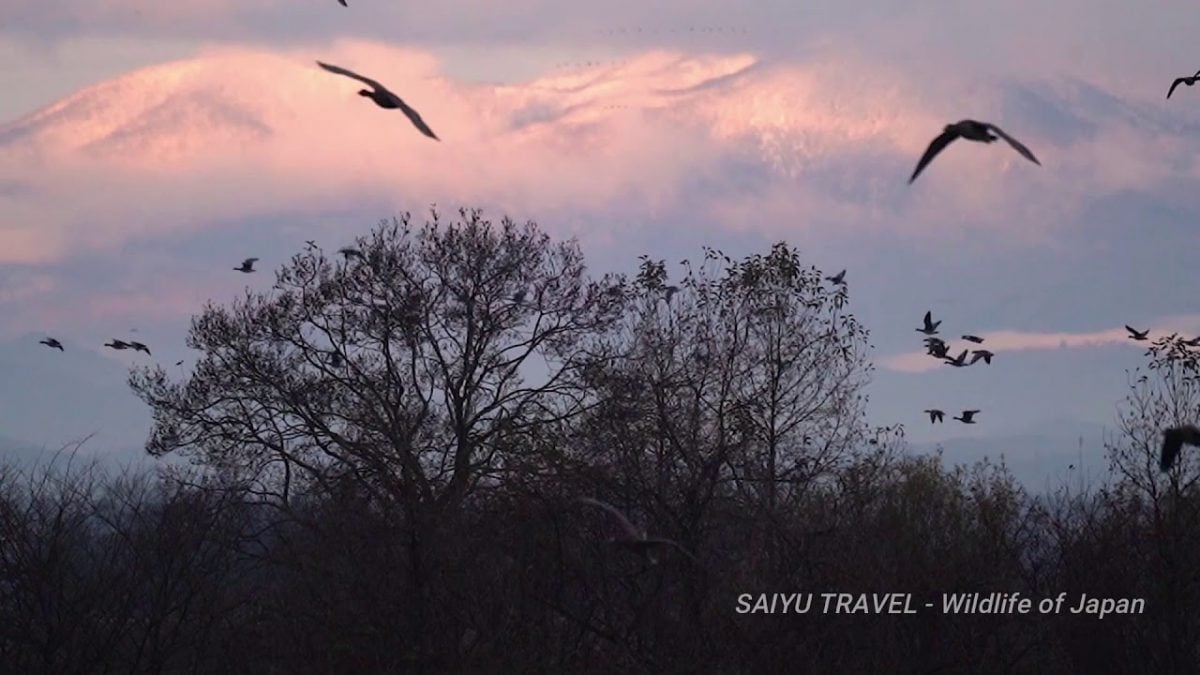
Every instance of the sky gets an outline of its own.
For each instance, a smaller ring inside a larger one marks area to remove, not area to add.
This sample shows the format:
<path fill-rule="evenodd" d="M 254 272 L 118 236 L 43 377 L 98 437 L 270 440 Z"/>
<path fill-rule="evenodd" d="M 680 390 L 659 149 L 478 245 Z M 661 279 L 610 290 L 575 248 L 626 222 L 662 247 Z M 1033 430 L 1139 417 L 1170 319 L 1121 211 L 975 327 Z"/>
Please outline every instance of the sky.
<path fill-rule="evenodd" d="M 397 212 L 482 205 L 489 216 L 535 221 L 556 238 L 578 237 L 593 272 L 632 272 L 641 253 L 670 261 L 700 257 L 705 245 L 742 257 L 784 240 L 829 274 L 846 268 L 853 310 L 870 330 L 876 371 L 868 390 L 872 424 L 903 423 L 914 448 L 942 447 L 948 461 L 1003 452 L 1029 483 L 1062 476 L 1067 464 L 1103 465 L 1102 438 L 1143 352 L 1122 327 L 1200 334 L 1200 302 L 1192 259 L 1200 239 L 1200 89 L 1181 87 L 1166 101 L 1170 81 L 1200 68 L 1200 55 L 1189 53 L 1200 17 L 1187 2 L 860 0 L 718 2 L 714 0 L 442 2 L 435 7 L 367 0 L 203 0 L 152 4 L 131 0 L 6 0 L 0 29 L 0 280 L 0 447 L 55 447 L 91 432 L 96 451 L 136 456 L 149 430 L 149 412 L 125 386 L 125 369 L 147 358 L 100 348 L 112 337 L 142 339 L 164 365 L 189 356 L 183 344 L 190 318 L 209 299 L 228 303 L 246 286 L 270 286 L 273 271 L 312 238 L 334 250 Z M 1042 166 L 1028 162 L 1003 144 L 952 143 L 911 186 L 906 182 L 925 147 L 944 125 L 967 117 L 995 123 L 1032 148 Z M 930 309 L 947 337 L 976 333 L 996 355 L 992 364 L 955 370 L 921 354 L 920 320 Z M 316 68 L 319 59 L 380 79 L 418 109 L 443 142 L 423 138 L 402 117 L 356 97 L 357 83 Z M 982 409 L 977 425 L 930 424 L 922 409 Z M 246 256 L 259 256 L 261 274 L 246 276 L 229 269 Z M 63 355 L 37 344 L 47 334 L 64 341 Z"/>

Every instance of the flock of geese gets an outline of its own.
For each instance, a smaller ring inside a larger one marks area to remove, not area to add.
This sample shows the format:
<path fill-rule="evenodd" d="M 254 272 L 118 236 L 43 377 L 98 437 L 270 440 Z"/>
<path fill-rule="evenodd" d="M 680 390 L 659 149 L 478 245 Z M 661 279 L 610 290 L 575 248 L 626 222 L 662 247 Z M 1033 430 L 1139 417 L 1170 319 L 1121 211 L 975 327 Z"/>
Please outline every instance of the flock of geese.
<path fill-rule="evenodd" d="M 933 321 L 932 311 L 927 311 L 923 318 L 923 325 L 914 330 L 925 335 L 924 342 L 928 355 L 941 360 L 946 364 L 959 368 L 971 366 L 981 360 L 990 365 L 995 354 L 989 350 L 964 348 L 957 356 L 951 356 L 950 345 L 936 335 L 943 320 Z M 950 418 L 966 424 L 975 424 L 974 416 L 982 411 L 978 409 L 962 410 L 961 416 Z M 945 411 L 939 409 L 927 409 L 922 412 L 929 415 L 931 423 L 944 422 Z M 983 344 L 984 338 L 970 334 L 964 334 L 961 339 L 974 344 Z M 968 354 L 972 355 L 970 361 L 967 360 Z"/>
<path fill-rule="evenodd" d="M 994 124 L 970 119 L 965 119 L 945 126 L 940 134 L 933 139 L 921 157 L 908 181 L 910 186 L 933 160 L 957 138 L 988 144 L 1002 139 L 1024 158 L 1040 167 L 1040 162 L 1026 146 Z M 658 561 L 653 550 L 669 547 L 676 549 L 694 562 L 696 557 L 675 541 L 648 536 L 645 530 L 637 527 L 617 508 L 606 502 L 590 497 L 580 497 L 575 502 L 601 509 L 611 516 L 623 534 L 608 541 L 634 552 L 653 565 Z M 441 140 L 415 109 L 381 83 L 343 67 L 317 61 L 318 66 L 328 72 L 354 79 L 369 87 L 356 92 L 385 110 L 400 110 L 421 134 L 436 141 Z M 937 336 L 941 321 L 934 321 L 929 310 L 924 317 L 923 325 L 915 330 L 923 334 L 927 354 L 957 368 L 972 366 L 981 360 L 990 365 L 994 354 L 986 349 L 964 349 L 956 356 L 951 356 L 950 345 Z M 1190 425 L 1165 429 L 1160 461 L 1161 471 L 1169 471 L 1184 444 L 1200 447 L 1200 428 Z M 117 350 L 131 349 L 151 355 L 150 349 L 140 341 L 113 339 L 102 346 Z M 1168 100 L 1180 84 L 1190 87 L 1200 80 L 1200 70 L 1195 75 L 1175 79 L 1167 93 Z M 966 424 L 974 424 L 978 409 L 965 409 L 960 416 L 950 418 Z M 249 257 L 233 270 L 243 273 L 253 273 L 257 257 Z M 52 336 L 38 342 L 52 349 L 64 351 L 63 344 Z M 932 423 L 943 422 L 945 413 L 939 409 L 926 409 Z M 1132 340 L 1147 340 L 1149 331 L 1139 331 L 1127 326 Z M 338 251 L 347 259 L 363 255 L 354 248 L 343 248 Z M 825 279 L 844 286 L 846 270 Z M 980 345 L 984 339 L 974 335 L 962 335 L 961 340 Z M 670 285 L 665 289 L 667 302 L 680 289 Z M 346 0 L 337 0 L 344 7 L 348 7 Z M 513 298 L 520 303 L 522 292 Z M 1200 346 L 1199 336 L 1193 346 Z M 315 243 L 310 240 L 307 245 L 314 247 Z"/>

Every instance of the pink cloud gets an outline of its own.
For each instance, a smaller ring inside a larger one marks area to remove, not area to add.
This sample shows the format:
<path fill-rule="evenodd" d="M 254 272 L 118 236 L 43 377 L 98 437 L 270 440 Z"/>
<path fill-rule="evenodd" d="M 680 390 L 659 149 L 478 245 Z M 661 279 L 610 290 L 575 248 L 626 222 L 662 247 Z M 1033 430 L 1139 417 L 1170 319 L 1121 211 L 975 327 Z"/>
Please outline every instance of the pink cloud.
<path fill-rule="evenodd" d="M 1130 346 L 1144 349 L 1148 343 L 1131 340 L 1126 328 L 1122 326 L 1095 332 L 1085 333 L 1051 332 L 1041 333 L 1010 331 L 1006 330 L 978 333 L 985 343 L 975 344 L 964 341 L 950 341 L 950 352 L 956 354 L 963 349 L 986 349 L 994 352 L 999 356 L 1006 352 L 1091 348 L 1118 345 Z M 922 351 L 915 351 L 882 358 L 880 364 L 886 369 L 899 372 L 918 373 L 944 369 L 944 361 L 934 358 Z M 1185 335 L 1200 334 L 1200 316 L 1177 316 L 1160 319 L 1150 330 L 1149 341 L 1174 333 Z M 1146 328 L 1133 326 L 1141 331 Z"/>
<path fill-rule="evenodd" d="M 972 83 L 969 73 L 948 72 L 933 81 L 830 49 L 803 64 L 769 61 L 749 53 L 694 55 L 650 50 L 616 65 L 558 71 L 518 84 L 498 86 L 452 81 L 431 53 L 362 42 L 340 42 L 326 48 L 279 52 L 233 47 L 208 49 L 194 58 L 151 67 L 90 87 L 0 129 L 0 181 L 18 179 L 36 189 L 0 202 L 0 262 L 47 262 L 90 251 L 114 250 L 131 240 L 191 231 L 281 212 L 341 210 L 368 202 L 417 211 L 430 203 L 478 203 L 550 222 L 618 212 L 634 220 L 670 214 L 681 220 L 706 218 L 727 229 L 784 238 L 823 220 L 865 232 L 883 228 L 930 240 L 986 226 L 1034 241 L 1071 219 L 1095 190 L 1143 186 L 1165 178 L 1161 154 L 1193 156 L 1190 142 L 1174 147 L 1131 126 L 1101 141 L 1076 143 L 1067 154 L 1035 131 L 1009 128 L 1042 156 L 1044 168 L 1031 165 L 1001 145 L 954 144 L 910 187 L 904 183 L 913 163 L 944 124 L 966 114 L 951 105 L 932 105 L 930 92 L 970 91 L 979 117 L 993 120 L 1001 112 L 1002 96 Z M 424 139 L 398 112 L 381 110 L 355 94 L 360 84 L 316 68 L 316 58 L 345 66 L 386 83 L 416 108 L 444 141 Z"/>

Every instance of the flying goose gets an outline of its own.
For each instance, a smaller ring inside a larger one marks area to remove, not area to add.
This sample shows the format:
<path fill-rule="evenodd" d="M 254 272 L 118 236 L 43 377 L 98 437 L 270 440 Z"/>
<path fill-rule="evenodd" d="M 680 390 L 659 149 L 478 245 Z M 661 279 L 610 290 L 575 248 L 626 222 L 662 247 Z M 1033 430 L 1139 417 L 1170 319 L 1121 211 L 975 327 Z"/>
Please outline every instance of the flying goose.
<path fill-rule="evenodd" d="M 928 350 L 927 354 L 936 358 L 946 358 L 949 351 L 949 346 L 945 343 L 939 340 L 938 342 L 929 343 L 927 346 Z"/>
<path fill-rule="evenodd" d="M 974 424 L 974 415 L 982 411 L 979 410 L 964 410 L 961 417 L 953 417 L 952 419 L 958 420 L 965 424 Z"/>
<path fill-rule="evenodd" d="M 103 346 L 111 348 L 117 350 L 122 350 L 126 349 L 131 348 L 130 344 L 120 340 L 116 339 L 112 339 L 109 343 L 105 343 Z"/>
<path fill-rule="evenodd" d="M 39 343 L 48 346 L 49 348 L 58 349 L 61 353 L 61 351 L 65 351 L 62 344 L 58 340 L 54 338 L 48 337 L 44 339 L 39 341 Z"/>
<path fill-rule="evenodd" d="M 947 365 L 951 365 L 957 367 L 962 367 L 969 365 L 965 361 L 969 350 L 964 349 L 959 355 L 958 357 L 952 358 L 947 356 L 941 357 L 946 360 Z"/>
<path fill-rule="evenodd" d="M 1174 464 L 1184 444 L 1200 447 L 1200 429 L 1192 425 L 1185 425 L 1180 427 L 1168 428 L 1163 433 L 1163 441 L 1160 458 L 1160 470 L 1165 472 L 1170 470 Z"/>
<path fill-rule="evenodd" d="M 926 413 L 930 416 L 931 423 L 942 422 L 944 421 L 944 412 L 939 409 L 930 409 L 922 411 Z"/>
<path fill-rule="evenodd" d="M 254 272 L 253 265 L 260 258 L 253 257 L 245 259 L 239 267 L 232 268 L 236 271 L 246 273 L 250 273 Z"/>
<path fill-rule="evenodd" d="M 937 335 L 937 328 L 942 322 L 941 320 L 934 322 L 932 320 L 932 316 L 931 311 L 927 311 L 924 317 L 924 326 L 915 330 L 929 336 Z"/>
<path fill-rule="evenodd" d="M 984 342 L 983 338 L 973 335 L 964 335 L 960 338 L 978 344 Z"/>
<path fill-rule="evenodd" d="M 140 342 L 136 341 L 130 341 L 126 343 L 128 347 L 133 349 L 136 351 L 140 351 L 144 352 L 149 355 L 151 355 L 151 352 L 146 345 Z"/>
<path fill-rule="evenodd" d="M 846 270 L 844 269 L 836 275 L 830 276 L 825 277 L 826 280 L 830 281 L 835 284 L 845 285 L 845 280 Z"/>
<path fill-rule="evenodd" d="M 1198 337 L 1188 340 L 1182 340 L 1181 343 L 1189 347 L 1200 347 L 1200 337 Z"/>
<path fill-rule="evenodd" d="M 1142 331 L 1138 331 L 1128 325 L 1125 325 L 1126 330 L 1130 333 L 1130 338 L 1136 341 L 1144 341 L 1148 339 L 1149 329 Z"/>
<path fill-rule="evenodd" d="M 330 72 L 347 76 L 370 86 L 372 90 L 363 89 L 358 92 L 360 96 L 368 97 L 381 107 L 387 109 L 400 109 L 417 129 L 430 138 L 441 141 L 424 121 L 416 110 L 409 106 L 398 96 L 376 81 L 362 76 L 347 69 L 317 61 L 319 66 Z"/>
<path fill-rule="evenodd" d="M 1182 83 L 1189 87 L 1195 84 L 1195 83 L 1200 77 L 1200 71 L 1197 71 L 1197 73 L 1190 77 L 1180 77 L 1175 79 L 1170 87 L 1166 98 L 1169 99 L 1178 85 Z"/>
<path fill-rule="evenodd" d="M 362 258 L 363 256 L 360 250 L 352 247 L 344 247 L 339 249 L 338 253 L 344 256 L 347 260 L 353 257 Z"/>
<path fill-rule="evenodd" d="M 589 497 L 580 497 L 576 501 L 600 508 L 612 515 L 617 521 L 625 536 L 621 538 L 610 538 L 609 542 L 626 548 L 642 555 L 652 564 L 657 564 L 657 559 L 653 554 L 654 547 L 669 546 L 676 548 L 695 562 L 695 557 L 678 543 L 670 539 L 648 537 L 645 531 L 641 530 L 635 526 L 617 509 L 608 503 Z"/>
<path fill-rule="evenodd" d="M 990 365 L 994 353 L 987 350 L 972 350 L 973 357 L 967 365 L 972 365 L 981 359 L 985 361 L 986 364 Z"/>
<path fill-rule="evenodd" d="M 945 126 L 943 132 L 933 140 L 919 161 L 909 181 L 911 185 L 925 167 L 947 146 L 957 138 L 961 138 L 986 143 L 990 143 L 1000 138 L 1004 139 L 1018 152 L 1027 159 L 1040 166 L 1040 163 L 1028 148 L 993 124 L 967 119 Z"/>

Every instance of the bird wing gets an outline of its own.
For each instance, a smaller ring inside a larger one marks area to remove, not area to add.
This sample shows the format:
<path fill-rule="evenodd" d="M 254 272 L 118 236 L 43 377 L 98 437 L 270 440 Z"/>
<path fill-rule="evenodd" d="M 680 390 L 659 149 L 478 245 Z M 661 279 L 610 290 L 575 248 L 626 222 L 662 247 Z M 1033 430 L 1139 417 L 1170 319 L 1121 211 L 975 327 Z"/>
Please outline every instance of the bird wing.
<path fill-rule="evenodd" d="M 932 320 L 931 311 L 927 311 L 924 317 L 924 325 L 926 329 L 932 329 Z"/>
<path fill-rule="evenodd" d="M 580 497 L 576 501 L 598 507 L 606 511 L 616 518 L 621 527 L 631 538 L 640 540 L 645 538 L 641 532 L 617 509 L 613 506 L 605 502 L 589 497 Z"/>
<path fill-rule="evenodd" d="M 401 110 L 415 127 L 425 135 L 435 140 L 440 140 L 422 118 L 418 112 L 393 93 L 384 89 L 393 98 Z"/>
<path fill-rule="evenodd" d="M 1125 327 L 1128 332 L 1133 335 L 1137 335 L 1138 333 L 1139 332 L 1128 325 L 1125 325 Z"/>
<path fill-rule="evenodd" d="M 383 91 L 387 91 L 385 87 L 378 82 L 341 67 L 317 61 L 316 63 L 324 69 L 330 72 L 346 76 L 364 83 L 377 90 Z"/>
<path fill-rule="evenodd" d="M 345 7 L 348 7 L 346 0 L 338 0 L 339 4 L 340 4 Z"/>
<path fill-rule="evenodd" d="M 924 154 L 920 159 L 909 181 L 910 185 L 922 171 L 933 159 L 938 154 L 948 145 L 960 135 L 956 131 L 950 130 L 946 130 L 934 139 L 928 147 Z"/>
<path fill-rule="evenodd" d="M 985 123 L 989 129 L 1005 140 L 1016 150 L 1026 158 L 1036 164 L 1040 166 L 1040 163 L 1029 149 L 1024 145 L 1011 136 L 1007 134 L 997 126 L 989 123 Z"/>
<path fill-rule="evenodd" d="M 1160 470 L 1167 471 L 1172 467 L 1183 445 L 1183 434 L 1177 429 L 1166 429 L 1163 434 L 1163 442 L 1160 457 Z"/>
<path fill-rule="evenodd" d="M 1169 99 L 1174 91 L 1178 85 L 1186 81 L 1189 78 L 1181 77 L 1174 80 L 1169 90 L 1166 98 Z"/>

